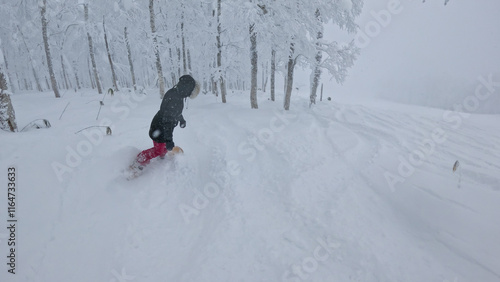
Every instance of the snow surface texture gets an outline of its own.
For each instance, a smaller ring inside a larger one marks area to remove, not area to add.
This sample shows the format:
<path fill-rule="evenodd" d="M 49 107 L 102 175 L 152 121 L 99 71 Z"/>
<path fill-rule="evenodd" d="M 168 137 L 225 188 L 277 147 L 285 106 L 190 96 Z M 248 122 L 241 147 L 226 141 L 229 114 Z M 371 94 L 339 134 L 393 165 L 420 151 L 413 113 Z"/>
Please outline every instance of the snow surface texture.
<path fill-rule="evenodd" d="M 500 281 L 500 232 L 499 115 L 468 115 L 434 109 L 376 101 L 359 104 L 336 100 L 319 102 L 310 109 L 307 97 L 294 94 L 291 112 L 285 113 L 280 102 L 267 101 L 267 94 L 259 93 L 260 109 L 251 111 L 247 94 L 229 94 L 229 104 L 220 104 L 214 96 L 202 95 L 189 103 L 184 113 L 188 127 L 174 130 L 175 142 L 186 151 L 173 160 L 153 160 L 141 177 L 127 182 L 121 174 L 139 151 L 153 146 L 148 134 L 149 124 L 160 103 L 155 89 L 146 96 L 124 91 L 105 97 L 99 120 L 95 120 L 102 97 L 87 91 L 66 93 L 63 98 L 55 99 L 52 93 L 12 95 L 18 123 L 22 127 L 33 119 L 50 119 L 52 128 L 18 133 L 0 132 L 1 186 L 6 188 L 7 167 L 14 165 L 17 169 L 17 222 L 16 275 L 8 274 L 6 265 L 8 229 L 0 228 L 1 281 L 439 281 Z M 5 188 L 0 203 L 1 214 L 6 226 L 7 197 Z M 80 129 L 97 124 L 112 127 L 112 135 L 105 135 L 105 128 L 91 128 L 76 134 Z M 461 166 L 453 173 L 453 165 L 458 160 Z"/>

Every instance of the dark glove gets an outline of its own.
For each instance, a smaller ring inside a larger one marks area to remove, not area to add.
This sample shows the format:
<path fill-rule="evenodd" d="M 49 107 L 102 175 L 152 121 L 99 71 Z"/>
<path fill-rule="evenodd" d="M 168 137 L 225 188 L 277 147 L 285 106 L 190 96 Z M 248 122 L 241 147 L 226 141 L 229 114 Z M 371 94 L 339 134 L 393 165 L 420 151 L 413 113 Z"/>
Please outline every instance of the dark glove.
<path fill-rule="evenodd" d="M 182 128 L 185 128 L 186 126 L 186 121 L 185 120 L 181 120 L 179 125 L 181 129 Z"/>
<path fill-rule="evenodd" d="M 173 141 L 167 141 L 166 144 L 166 148 L 168 151 L 172 151 L 173 147 L 175 146 Z"/>

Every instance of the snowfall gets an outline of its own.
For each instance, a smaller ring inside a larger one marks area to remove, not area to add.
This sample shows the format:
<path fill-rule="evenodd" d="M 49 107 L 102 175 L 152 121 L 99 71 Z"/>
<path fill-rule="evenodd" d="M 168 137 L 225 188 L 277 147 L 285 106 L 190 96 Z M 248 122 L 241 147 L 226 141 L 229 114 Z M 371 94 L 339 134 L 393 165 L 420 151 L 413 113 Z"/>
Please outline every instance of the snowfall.
<path fill-rule="evenodd" d="M 113 94 L 97 94 L 96 89 L 62 90 L 60 99 L 51 92 L 15 91 L 11 96 L 19 132 L 13 133 L 0 130 L 0 282 L 239 282 L 276 281 L 445 282 L 500 282 L 500 146 L 499 1 L 378 1 L 366 1 L 357 32 L 365 37 L 360 55 L 343 86 L 332 83 L 325 70 L 321 81 L 326 83 L 322 100 L 309 107 L 309 70 L 296 69 L 290 111 L 283 110 L 283 82 L 277 83 L 276 101 L 269 100 L 270 92 L 258 91 L 259 109 L 251 109 L 249 91 L 229 91 L 226 105 L 217 96 L 202 93 L 185 104 L 186 128 L 174 129 L 174 141 L 185 153 L 152 161 L 138 178 L 128 181 L 123 173 L 141 150 L 150 148 L 149 125 L 161 102 L 157 87 L 133 89 L 122 87 Z M 344 40 L 331 28 L 325 28 L 325 39 Z M 105 89 L 110 88 L 110 76 L 102 73 Z M 282 67 L 277 78 L 283 79 Z"/>
<path fill-rule="evenodd" d="M 0 232 L 2 262 L 0 281 L 440 281 L 500 281 L 500 150 L 500 115 L 482 114 L 479 109 L 498 93 L 485 76 L 480 92 L 465 97 L 459 111 L 392 102 L 380 99 L 350 99 L 326 92 L 322 101 L 311 107 L 306 93 L 293 93 L 291 111 L 282 110 L 282 92 L 278 92 L 276 102 L 270 101 L 268 92 L 259 92 L 259 110 L 252 110 L 247 92 L 229 92 L 227 105 L 211 94 L 202 94 L 185 105 L 186 128 L 174 130 L 174 142 L 184 149 L 184 154 L 152 161 L 141 176 L 128 182 L 122 174 L 139 151 L 153 146 L 148 134 L 149 125 L 161 102 L 157 89 L 138 90 L 122 89 L 114 94 L 98 94 L 93 90 L 66 91 L 58 100 L 51 93 L 18 93 L 11 96 L 20 129 L 37 119 L 49 120 L 51 128 L 27 128 L 19 133 L 0 132 L 0 148 L 2 197 L 0 204 L 3 226 Z M 10 167 L 15 167 L 15 231 L 7 230 L 7 174 Z M 15 275 L 8 272 L 9 238 L 15 238 Z"/>

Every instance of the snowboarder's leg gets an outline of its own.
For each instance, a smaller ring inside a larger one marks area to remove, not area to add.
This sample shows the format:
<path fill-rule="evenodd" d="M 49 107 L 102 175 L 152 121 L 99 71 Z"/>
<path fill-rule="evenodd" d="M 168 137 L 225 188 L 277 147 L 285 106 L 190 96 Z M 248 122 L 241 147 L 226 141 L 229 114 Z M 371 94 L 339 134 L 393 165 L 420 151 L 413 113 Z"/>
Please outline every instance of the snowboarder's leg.
<path fill-rule="evenodd" d="M 167 152 L 168 152 L 166 148 L 166 144 L 164 143 L 158 143 L 153 141 L 154 145 L 154 148 L 156 148 L 156 152 L 158 153 L 161 158 L 164 158 Z"/>
<path fill-rule="evenodd" d="M 139 164 L 144 166 L 148 164 L 153 157 L 154 159 L 155 150 L 157 149 L 153 148 L 152 148 L 145 150 L 138 154 L 138 155 L 136 158 L 136 160 Z"/>
<path fill-rule="evenodd" d="M 159 156 L 164 156 L 167 152 L 165 143 L 158 143 L 153 141 L 154 145 L 154 147 L 143 151 L 139 153 L 136 159 L 139 164 L 143 166 L 147 165 L 150 161 L 150 160 Z"/>

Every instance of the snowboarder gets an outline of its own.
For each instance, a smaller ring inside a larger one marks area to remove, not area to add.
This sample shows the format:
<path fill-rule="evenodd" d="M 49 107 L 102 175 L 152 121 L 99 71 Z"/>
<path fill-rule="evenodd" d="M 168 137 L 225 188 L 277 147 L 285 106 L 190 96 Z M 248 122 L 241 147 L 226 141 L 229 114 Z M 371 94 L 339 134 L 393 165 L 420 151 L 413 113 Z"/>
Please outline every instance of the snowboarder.
<path fill-rule="evenodd" d="M 182 114 L 184 103 L 184 99 L 189 98 L 193 99 L 199 94 L 200 88 L 199 83 L 195 81 L 193 77 L 189 75 L 184 75 L 179 78 L 179 83 L 165 93 L 159 110 L 153 118 L 150 127 L 149 136 L 153 141 L 154 146 L 152 148 L 145 150 L 138 154 L 130 168 L 133 177 L 137 176 L 150 161 L 152 159 L 158 157 L 163 158 L 170 150 L 174 153 L 182 152 L 181 148 L 175 146 L 173 139 L 173 130 L 178 124 L 182 128 L 186 127 L 186 122 Z"/>

